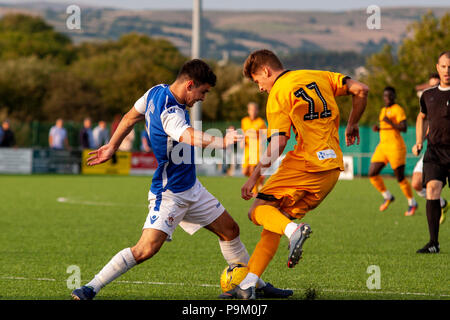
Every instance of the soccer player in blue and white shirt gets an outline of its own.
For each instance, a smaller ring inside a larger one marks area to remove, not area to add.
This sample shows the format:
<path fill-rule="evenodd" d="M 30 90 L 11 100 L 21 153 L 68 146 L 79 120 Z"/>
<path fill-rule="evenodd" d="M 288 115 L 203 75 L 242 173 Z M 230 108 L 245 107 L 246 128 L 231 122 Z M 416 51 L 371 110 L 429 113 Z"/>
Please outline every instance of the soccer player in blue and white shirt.
<path fill-rule="evenodd" d="M 123 118 L 109 143 L 90 153 L 91 157 L 87 159 L 88 165 L 96 165 L 111 159 L 123 140 L 138 121 L 145 120 L 145 124 L 158 165 L 148 196 L 149 202 L 149 212 L 143 227 L 142 236 L 134 247 L 124 249 L 116 254 L 90 282 L 72 292 L 73 298 L 78 300 L 91 299 L 106 285 L 136 265 L 150 258 L 157 253 L 166 240 L 170 240 L 174 230 L 178 224 L 188 233 L 192 234 L 203 227 L 219 236 L 219 243 L 223 256 L 229 265 L 241 262 L 248 263 L 249 255 L 239 236 L 239 228 L 237 224 L 217 199 L 208 192 L 197 179 L 194 161 L 194 147 L 226 148 L 242 138 L 236 131 L 229 131 L 224 138 L 212 136 L 192 128 L 187 108 L 204 99 L 206 94 L 216 83 L 216 76 L 205 62 L 195 59 L 184 64 L 173 84 L 169 85 L 163 84 L 153 87 L 144 94 Z M 265 297 L 279 298 L 291 296 L 293 291 L 278 289 L 261 280 L 258 284 L 260 294 Z"/>

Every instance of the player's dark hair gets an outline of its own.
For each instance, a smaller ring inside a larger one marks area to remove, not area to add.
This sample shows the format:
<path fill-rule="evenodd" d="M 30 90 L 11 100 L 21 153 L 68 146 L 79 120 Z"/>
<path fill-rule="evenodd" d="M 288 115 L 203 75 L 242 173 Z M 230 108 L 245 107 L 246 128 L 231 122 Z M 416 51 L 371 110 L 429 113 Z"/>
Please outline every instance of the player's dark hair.
<path fill-rule="evenodd" d="M 450 51 L 444 51 L 439 55 L 438 60 L 439 61 L 442 56 L 447 56 L 445 57 L 450 58 Z"/>
<path fill-rule="evenodd" d="M 263 50 L 258 50 L 251 53 L 248 57 L 244 63 L 243 72 L 244 76 L 252 80 L 252 74 L 256 73 L 260 68 L 264 66 L 268 66 L 276 70 L 282 70 L 283 66 L 281 62 L 277 56 L 271 51 L 266 49 L 261 49 Z"/>
<path fill-rule="evenodd" d="M 178 74 L 177 79 L 181 79 L 186 78 L 194 81 L 194 85 L 198 87 L 199 86 L 204 84 L 208 84 L 213 87 L 215 86 L 216 82 L 216 76 L 208 64 L 203 61 L 199 59 L 194 59 L 185 63 L 181 68 Z"/>
<path fill-rule="evenodd" d="M 396 93 L 395 88 L 394 88 L 390 86 L 386 86 L 383 91 L 383 92 L 385 91 L 389 91 L 393 93 L 395 97 Z"/>

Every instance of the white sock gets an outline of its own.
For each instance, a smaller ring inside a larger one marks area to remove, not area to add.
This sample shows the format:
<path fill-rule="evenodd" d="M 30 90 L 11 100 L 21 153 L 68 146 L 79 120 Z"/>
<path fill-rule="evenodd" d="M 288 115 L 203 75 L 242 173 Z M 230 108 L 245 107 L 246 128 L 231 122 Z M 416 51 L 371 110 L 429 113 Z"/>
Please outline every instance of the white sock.
<path fill-rule="evenodd" d="M 426 198 L 426 189 L 424 188 L 420 191 L 416 191 L 416 192 L 420 197 L 425 198 Z"/>
<path fill-rule="evenodd" d="M 239 236 L 234 239 L 230 241 L 223 241 L 219 239 L 219 243 L 223 256 L 228 264 L 229 265 L 240 263 L 245 263 L 247 266 L 250 258 L 245 246 L 241 241 Z M 262 279 L 258 278 L 257 284 L 258 288 L 263 288 L 266 284 Z"/>
<path fill-rule="evenodd" d="M 410 198 L 409 200 L 408 198 L 408 205 L 411 206 L 416 206 L 417 204 L 416 200 L 414 198 Z"/>
<path fill-rule="evenodd" d="M 389 190 L 384 191 L 386 192 L 382 192 L 382 195 L 384 199 L 391 199 L 392 197 L 392 195 Z"/>
<path fill-rule="evenodd" d="M 236 238 L 230 241 L 223 241 L 219 239 L 219 244 L 224 258 L 229 265 L 240 263 L 244 263 L 247 265 L 250 258 L 245 246 L 241 241 L 238 235 Z"/>
<path fill-rule="evenodd" d="M 298 226 L 298 224 L 292 222 L 288 224 L 287 224 L 286 228 L 285 226 L 284 234 L 290 239 L 291 236 L 297 228 Z"/>
<path fill-rule="evenodd" d="M 96 293 L 105 286 L 118 277 L 136 265 L 136 262 L 130 248 L 126 248 L 121 251 L 114 256 L 103 268 L 86 286 L 91 286 Z"/>
<path fill-rule="evenodd" d="M 257 283 L 259 278 L 256 274 L 252 273 L 249 272 L 246 277 L 239 285 L 240 288 L 245 290 L 246 289 L 250 288 L 248 287 L 256 286 Z"/>

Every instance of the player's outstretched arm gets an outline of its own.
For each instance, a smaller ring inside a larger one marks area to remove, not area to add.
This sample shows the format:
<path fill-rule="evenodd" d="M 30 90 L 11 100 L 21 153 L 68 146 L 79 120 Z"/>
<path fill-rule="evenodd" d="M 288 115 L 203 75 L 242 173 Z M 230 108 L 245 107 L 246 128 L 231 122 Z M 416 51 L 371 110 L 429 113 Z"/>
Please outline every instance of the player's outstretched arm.
<path fill-rule="evenodd" d="M 180 142 L 186 143 L 198 147 L 207 148 L 222 149 L 239 141 L 243 140 L 243 135 L 238 134 L 236 130 L 227 130 L 225 137 L 212 136 L 199 130 L 195 130 L 191 126 L 184 131 L 180 137 Z"/>
<path fill-rule="evenodd" d="M 347 79 L 346 82 L 348 90 L 348 93 L 352 95 L 352 109 L 349 116 L 348 122 L 345 133 L 346 143 L 347 146 L 353 145 L 355 142 L 359 145 L 360 140 L 358 123 L 364 111 L 367 104 L 367 100 L 369 89 L 367 85 L 358 81 L 351 79 Z"/>
<path fill-rule="evenodd" d="M 90 156 L 87 160 L 87 165 L 91 166 L 103 163 L 112 158 L 112 157 L 119 147 L 123 140 L 131 131 L 136 123 L 144 119 L 144 115 L 140 114 L 133 106 L 129 112 L 124 115 L 117 128 L 110 140 L 109 143 L 103 146 L 96 150 L 89 153 Z"/>

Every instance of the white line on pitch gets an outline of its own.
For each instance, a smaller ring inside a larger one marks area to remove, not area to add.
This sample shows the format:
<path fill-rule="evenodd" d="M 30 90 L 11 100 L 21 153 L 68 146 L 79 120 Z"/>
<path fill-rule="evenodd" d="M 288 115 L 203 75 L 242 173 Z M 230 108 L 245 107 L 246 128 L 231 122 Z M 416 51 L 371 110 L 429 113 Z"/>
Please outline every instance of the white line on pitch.
<path fill-rule="evenodd" d="M 318 288 L 317 291 L 320 292 L 320 291 L 334 293 L 344 293 L 367 294 L 394 295 L 406 295 L 421 296 L 444 297 L 450 297 L 450 294 L 440 294 L 409 292 L 378 291 L 374 290 L 374 291 L 334 289 Z M 136 281 L 118 280 L 113 283 L 132 284 L 154 285 L 158 285 L 165 286 L 163 285 L 178 286 L 184 286 L 207 287 L 220 287 L 219 285 L 209 284 L 202 284 L 180 283 L 160 282 L 140 281 Z M 11 280 L 23 280 L 46 281 L 67 281 L 65 280 L 58 280 L 50 278 L 29 278 L 23 277 L 5 276 L 1 276 L 0 279 Z M 294 290 L 305 290 L 305 288 L 288 288 Z M 81 281 L 86 282 L 86 279 Z"/>
<path fill-rule="evenodd" d="M 137 207 L 144 207 L 144 205 L 130 204 L 121 203 L 103 202 L 77 200 L 64 197 L 58 197 L 56 202 L 71 204 L 85 205 L 98 206 L 116 206 Z"/>

